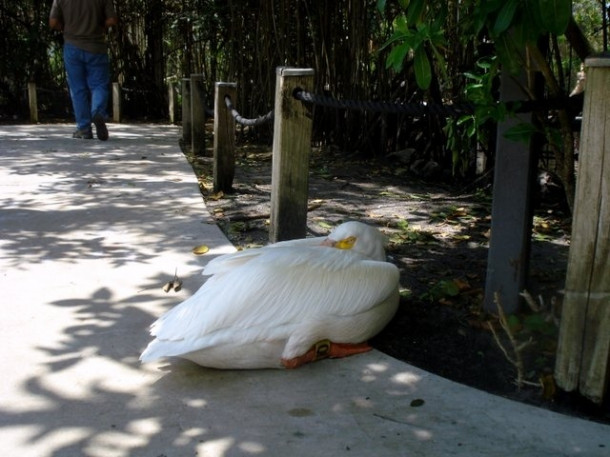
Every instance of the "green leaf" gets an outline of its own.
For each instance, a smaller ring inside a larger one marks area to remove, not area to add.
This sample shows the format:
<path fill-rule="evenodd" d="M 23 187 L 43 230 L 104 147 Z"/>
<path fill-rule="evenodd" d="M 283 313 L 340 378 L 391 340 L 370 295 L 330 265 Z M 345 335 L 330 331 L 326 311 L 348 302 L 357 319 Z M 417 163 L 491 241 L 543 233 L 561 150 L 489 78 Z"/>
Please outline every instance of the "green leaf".
<path fill-rule="evenodd" d="M 402 43 L 392 48 L 386 60 L 386 68 L 392 68 L 394 71 L 399 72 L 402 70 L 406 57 L 410 49 L 409 43 Z"/>
<path fill-rule="evenodd" d="M 572 0 L 538 0 L 538 4 L 540 9 L 540 15 L 545 29 L 554 34 L 559 35 L 563 34 L 567 27 L 572 14 Z"/>
<path fill-rule="evenodd" d="M 410 2 L 409 3 L 407 13 L 407 24 L 411 26 L 415 25 L 420 21 L 425 5 L 425 0 L 415 0 Z"/>
<path fill-rule="evenodd" d="M 377 0 L 377 5 L 376 5 L 379 12 L 383 12 L 385 10 L 386 4 L 386 0 Z"/>
<path fill-rule="evenodd" d="M 460 291 L 458 284 L 454 281 L 452 280 L 448 280 L 443 282 L 442 283 L 442 289 L 446 296 L 454 297 L 458 295 L 459 295 Z"/>
<path fill-rule="evenodd" d="M 513 21 L 515 14 L 516 9 L 519 3 L 519 0 L 510 0 L 506 2 L 500 10 L 496 19 L 493 29 L 494 35 L 499 35 L 510 27 Z"/>
<path fill-rule="evenodd" d="M 408 24 L 406 16 L 403 14 L 399 14 L 394 20 L 392 26 L 393 24 L 393 29 L 394 31 L 399 33 L 406 34 L 409 32 Z"/>
<path fill-rule="evenodd" d="M 415 53 L 414 58 L 414 69 L 416 81 L 419 87 L 424 90 L 428 89 L 430 85 L 432 77 L 431 68 L 430 62 L 424 47 L 420 47 Z"/>

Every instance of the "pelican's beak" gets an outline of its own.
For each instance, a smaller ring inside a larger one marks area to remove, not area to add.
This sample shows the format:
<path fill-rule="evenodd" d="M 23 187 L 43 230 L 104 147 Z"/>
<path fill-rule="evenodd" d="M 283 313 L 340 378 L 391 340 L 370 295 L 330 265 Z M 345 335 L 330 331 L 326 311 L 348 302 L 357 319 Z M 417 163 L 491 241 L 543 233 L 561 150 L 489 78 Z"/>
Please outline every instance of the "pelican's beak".
<path fill-rule="evenodd" d="M 335 241 L 327 237 L 322 243 L 323 246 L 327 246 L 332 247 L 339 249 L 351 249 L 355 244 L 357 237 L 351 236 L 340 240 Z"/>

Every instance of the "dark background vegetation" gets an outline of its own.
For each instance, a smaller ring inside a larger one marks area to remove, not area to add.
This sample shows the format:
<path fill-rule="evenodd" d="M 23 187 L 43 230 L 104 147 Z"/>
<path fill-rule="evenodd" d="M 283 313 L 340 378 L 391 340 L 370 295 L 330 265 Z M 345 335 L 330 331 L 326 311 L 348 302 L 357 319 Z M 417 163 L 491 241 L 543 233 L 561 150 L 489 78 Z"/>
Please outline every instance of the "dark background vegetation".
<path fill-rule="evenodd" d="M 167 120 L 167 86 L 195 73 L 203 73 L 209 104 L 215 80 L 238 83 L 237 109 L 247 118 L 266 113 L 273 107 L 276 66 L 308 67 L 315 68 L 315 91 L 345 99 L 403 102 L 459 103 L 467 99 L 470 80 L 465 74 L 481 69 L 478 63 L 495 56 L 494 33 L 508 25 L 521 26 L 525 2 L 484 2 L 451 0 L 440 5 L 430 1 L 276 0 L 128 0 L 115 2 L 121 22 L 108 36 L 112 66 L 112 80 L 122 84 L 123 110 L 127 121 Z M 407 116 L 318 108 L 315 115 L 314 134 L 315 142 L 374 157 L 413 147 L 422 161 L 431 162 L 451 179 L 473 179 L 477 152 L 486 156 L 487 170 L 493 166 L 493 122 L 474 132 L 434 117 L 415 119 Z M 71 120 L 71 110 L 62 61 L 62 34 L 48 30 L 47 21 L 52 0 L 0 0 L 0 20 L 4 31 L 0 47 L 0 121 L 10 122 L 27 120 L 27 82 L 37 83 L 41 120 Z M 573 19 L 564 34 L 542 33 L 538 46 L 561 93 L 568 94 L 576 81 L 576 74 L 585 55 L 603 48 L 605 32 L 601 0 L 573 1 Z M 408 18 L 410 29 L 423 37 L 420 52 L 406 49 L 393 55 L 393 65 L 386 64 L 394 46 L 384 46 L 396 33 L 401 15 Z M 433 63 L 430 85 L 423 91 L 415 80 L 413 56 L 423 51 Z M 253 130 L 244 140 L 269 142 L 271 127 Z M 505 3 L 516 4 L 516 12 L 506 20 Z"/>

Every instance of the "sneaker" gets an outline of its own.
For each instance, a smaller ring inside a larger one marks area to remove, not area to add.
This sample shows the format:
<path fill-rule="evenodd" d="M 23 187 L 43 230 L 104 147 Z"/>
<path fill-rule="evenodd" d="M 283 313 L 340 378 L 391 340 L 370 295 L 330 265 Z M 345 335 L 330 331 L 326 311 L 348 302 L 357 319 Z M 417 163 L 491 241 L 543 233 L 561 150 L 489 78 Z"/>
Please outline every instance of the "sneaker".
<path fill-rule="evenodd" d="M 108 130 L 105 123 L 103 116 L 98 113 L 93 116 L 93 122 L 96 128 L 96 134 L 98 139 L 102 141 L 106 141 L 109 137 Z"/>
<path fill-rule="evenodd" d="M 73 138 L 78 139 L 93 139 L 92 131 L 89 129 L 83 129 L 81 130 L 77 130 L 73 132 Z"/>

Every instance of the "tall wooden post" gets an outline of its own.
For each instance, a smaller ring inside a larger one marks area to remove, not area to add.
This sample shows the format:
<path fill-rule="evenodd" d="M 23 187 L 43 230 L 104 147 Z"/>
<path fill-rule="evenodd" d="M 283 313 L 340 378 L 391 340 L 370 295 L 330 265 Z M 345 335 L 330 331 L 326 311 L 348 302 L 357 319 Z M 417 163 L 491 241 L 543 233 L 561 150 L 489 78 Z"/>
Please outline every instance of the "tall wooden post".
<path fill-rule="evenodd" d="M 585 63 L 588 68 L 581 132 L 579 163 L 575 200 L 571 241 L 555 371 L 556 383 L 567 392 L 577 389 L 594 402 L 602 403 L 610 382 L 610 142 L 607 137 L 610 127 L 610 55 L 587 59 Z"/>
<path fill-rule="evenodd" d="M 36 83 L 32 82 L 29 82 L 27 88 L 28 86 L 28 97 L 30 117 L 30 121 L 33 123 L 38 123 L 39 117 L 38 118 L 37 98 L 37 94 Z"/>
<path fill-rule="evenodd" d="M 176 87 L 173 82 L 169 82 L 167 87 L 168 93 L 168 115 L 170 124 L 176 124 Z"/>
<path fill-rule="evenodd" d="M 113 82 L 112 85 L 112 96 L 113 118 L 113 122 L 120 123 L 122 118 L 122 107 L 121 86 L 119 82 Z"/>
<path fill-rule="evenodd" d="M 507 313 L 513 313 L 518 309 L 521 298 L 519 294 L 524 288 L 529 263 L 532 217 L 530 205 L 530 191 L 535 167 L 529 145 L 504 138 L 505 132 L 520 122 L 528 122 L 532 119 L 530 114 L 520 114 L 497 125 L 497 144 L 492 203 L 491 237 L 488 258 L 484 305 L 487 310 L 496 311 L 494 297 L 497 292 L 503 309 Z M 527 97 L 516 81 L 509 75 L 503 73 L 501 77 L 501 101 L 523 100 Z M 522 75 L 522 82 L 525 83 L 525 75 Z"/>
<path fill-rule="evenodd" d="M 191 82 L 190 78 L 183 78 L 181 87 L 182 95 L 182 146 L 186 152 L 190 152 L 192 141 L 192 129 L 191 106 Z"/>
<path fill-rule="evenodd" d="M 205 116 L 204 95 L 203 74 L 191 74 L 191 110 L 192 132 L 192 137 L 191 146 L 193 154 L 201 156 L 205 154 Z"/>
<path fill-rule="evenodd" d="M 235 121 L 227 107 L 225 101 L 225 97 L 228 96 L 234 101 L 236 100 L 236 83 L 215 82 L 214 117 L 214 151 L 213 170 L 214 192 L 222 191 L 227 192 L 231 192 L 235 171 Z"/>
<path fill-rule="evenodd" d="M 293 91 L 299 87 L 309 92 L 313 89 L 314 69 L 303 69 L 278 67 L 276 71 L 276 85 L 274 115 L 274 128 L 271 203 L 270 242 L 306 237 L 308 189 L 309 157 L 311 148 L 312 118 L 312 107 L 294 98 Z"/>

